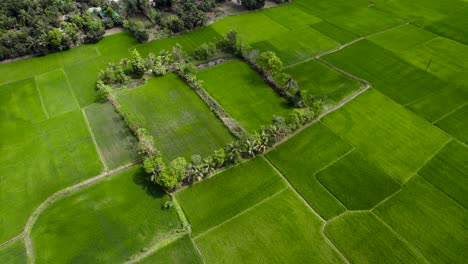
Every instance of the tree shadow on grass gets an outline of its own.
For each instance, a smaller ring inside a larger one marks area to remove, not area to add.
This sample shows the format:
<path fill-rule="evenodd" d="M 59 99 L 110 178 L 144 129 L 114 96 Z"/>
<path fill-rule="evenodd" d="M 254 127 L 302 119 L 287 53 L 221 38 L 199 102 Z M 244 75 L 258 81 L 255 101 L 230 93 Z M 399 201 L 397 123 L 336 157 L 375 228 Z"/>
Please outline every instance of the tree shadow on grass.
<path fill-rule="evenodd" d="M 156 185 L 150 181 L 149 176 L 144 170 L 145 169 L 141 168 L 133 175 L 133 180 L 136 184 L 141 186 L 146 192 L 149 195 L 156 199 L 160 199 L 164 197 L 166 194 L 163 189 L 159 186 Z"/>

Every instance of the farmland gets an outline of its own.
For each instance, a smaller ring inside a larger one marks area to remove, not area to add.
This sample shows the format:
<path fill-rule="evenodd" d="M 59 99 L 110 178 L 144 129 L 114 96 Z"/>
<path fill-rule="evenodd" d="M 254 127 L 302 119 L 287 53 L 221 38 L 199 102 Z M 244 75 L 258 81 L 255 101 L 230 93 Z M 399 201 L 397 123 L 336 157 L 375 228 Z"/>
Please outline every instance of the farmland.
<path fill-rule="evenodd" d="M 285 5 L 268 4 L 268 8 L 214 19 L 202 28 L 140 44 L 127 32 L 112 34 L 93 44 L 80 45 L 69 50 L 0 64 L 0 263 L 390 263 L 464 263 L 468 257 L 468 177 L 468 79 L 467 0 L 366 1 L 362 0 L 296 0 Z M 109 85 L 112 100 L 105 101 L 96 86 L 98 75 L 110 62 L 119 65 L 132 80 Z M 148 156 L 162 159 L 160 177 L 183 172 L 174 188 L 163 189 L 148 168 Z M 164 50 L 174 54 L 167 73 L 159 76 L 145 64 L 150 53 L 158 54 Z M 274 51 L 284 66 L 278 76 L 271 75 L 255 60 L 265 51 Z M 193 50 L 208 42 L 216 43 L 217 53 L 206 59 L 195 59 Z M 142 149 L 141 139 L 133 124 L 147 131 L 156 153 L 151 156 Z M 141 79 L 134 73 L 134 49 L 140 53 L 146 71 Z M 231 29 L 236 31 L 237 45 L 221 48 L 230 41 L 220 42 Z M 179 59 L 173 49 L 177 43 L 183 47 Z M 191 62 L 193 75 L 183 75 Z M 290 76 L 294 87 L 286 89 L 286 81 Z M 169 163 L 182 157 L 189 163 Z M 292 100 L 303 100 L 299 110 Z M 242 131 L 233 131 L 230 122 Z"/>

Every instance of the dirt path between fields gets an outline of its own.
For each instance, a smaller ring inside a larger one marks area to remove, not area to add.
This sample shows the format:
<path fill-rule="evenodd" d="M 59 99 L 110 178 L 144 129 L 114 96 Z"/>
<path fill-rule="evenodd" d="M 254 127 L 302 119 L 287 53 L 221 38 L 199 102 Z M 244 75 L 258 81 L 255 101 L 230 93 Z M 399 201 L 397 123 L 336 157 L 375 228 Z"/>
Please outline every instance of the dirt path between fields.
<path fill-rule="evenodd" d="M 131 162 L 109 171 L 106 171 L 94 177 L 81 182 L 74 185 L 61 190 L 57 192 L 50 196 L 35 209 L 28 219 L 23 232 L 19 234 L 24 236 L 25 247 L 28 258 L 28 263 L 34 263 L 33 244 L 30 236 L 31 234 L 31 230 L 37 218 L 49 205 L 71 193 L 93 184 L 105 178 L 113 175 L 119 172 L 136 165 L 142 162 L 138 159 L 137 161 Z"/>

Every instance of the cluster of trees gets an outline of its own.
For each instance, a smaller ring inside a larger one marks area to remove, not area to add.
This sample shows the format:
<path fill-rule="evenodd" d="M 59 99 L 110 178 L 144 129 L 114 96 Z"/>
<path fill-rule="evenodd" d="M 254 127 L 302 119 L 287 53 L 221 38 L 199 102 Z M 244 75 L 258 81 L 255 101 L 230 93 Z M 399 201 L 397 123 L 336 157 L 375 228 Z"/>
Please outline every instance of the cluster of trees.
<path fill-rule="evenodd" d="M 112 17 L 113 11 L 112 4 L 105 0 L 83 0 L 79 1 L 65 0 L 60 1 L 54 0 L 17 0 L 13 1 L 0 1 L 0 60 L 11 58 L 24 55 L 35 54 L 41 55 L 51 52 L 63 50 L 67 49 L 82 42 L 95 42 L 102 38 L 104 34 L 105 25 L 110 26 L 114 26 L 114 19 L 118 24 L 119 20 L 118 17 Z M 100 6 L 105 10 L 101 15 L 93 12 L 87 12 L 90 6 Z M 103 21 L 111 22 L 106 24 Z"/>

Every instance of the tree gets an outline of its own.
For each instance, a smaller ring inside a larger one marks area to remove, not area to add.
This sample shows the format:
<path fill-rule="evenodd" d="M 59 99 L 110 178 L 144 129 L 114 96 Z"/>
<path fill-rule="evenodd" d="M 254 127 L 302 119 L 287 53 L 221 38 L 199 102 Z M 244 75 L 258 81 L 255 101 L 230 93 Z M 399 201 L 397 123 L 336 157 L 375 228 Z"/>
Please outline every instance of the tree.
<path fill-rule="evenodd" d="M 232 30 L 228 32 L 226 36 L 228 47 L 228 48 L 231 52 L 235 52 L 237 48 L 237 32 L 233 30 Z"/>
<path fill-rule="evenodd" d="M 298 84 L 289 74 L 285 74 L 283 77 L 284 87 L 285 90 L 292 92 L 296 92 L 298 89 Z"/>
<path fill-rule="evenodd" d="M 62 44 L 63 36 L 62 32 L 57 28 L 53 28 L 55 29 L 49 31 L 48 34 L 48 35 L 50 42 L 54 47 L 54 49 L 60 49 Z"/>
<path fill-rule="evenodd" d="M 166 166 L 161 155 L 159 153 L 157 154 L 146 157 L 143 163 L 143 166 L 146 172 L 151 175 L 151 176 L 150 180 L 155 183 L 157 178 L 166 168 Z"/>
<path fill-rule="evenodd" d="M 179 18 L 178 16 L 174 15 L 168 15 L 170 16 L 166 16 L 162 21 L 162 26 L 166 28 L 175 33 L 177 33 L 182 32 L 185 28 L 184 21 Z"/>
<path fill-rule="evenodd" d="M 135 49 L 134 48 L 131 52 L 132 59 L 131 60 L 132 74 L 137 78 L 141 78 L 144 74 L 146 69 L 145 68 L 145 63 L 138 51 Z"/>
<path fill-rule="evenodd" d="M 168 168 L 167 168 L 157 177 L 156 182 L 163 187 L 167 189 L 172 189 L 176 187 L 180 186 L 180 182 L 184 179 L 187 173 L 187 169 L 188 165 L 186 160 L 182 157 L 177 158 L 170 162 L 170 164 Z"/>
<path fill-rule="evenodd" d="M 274 77 L 278 76 L 281 72 L 283 67 L 283 65 L 282 61 L 278 58 L 274 52 L 270 51 L 265 51 L 267 52 L 262 52 L 257 60 L 257 64 L 269 74 L 273 76 Z"/>
<path fill-rule="evenodd" d="M 179 8 L 177 8 L 176 12 L 179 17 L 183 22 L 186 29 L 192 30 L 192 29 L 200 27 L 204 25 L 208 19 L 208 18 L 205 13 L 198 9 L 197 6 L 193 0 L 185 0 L 180 2 Z"/>
<path fill-rule="evenodd" d="M 263 8 L 265 4 L 265 0 L 241 0 L 241 4 L 246 8 L 250 10 L 253 10 Z"/>

